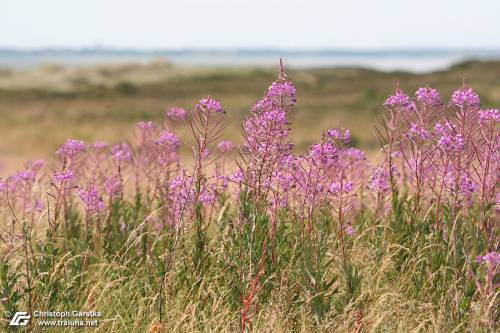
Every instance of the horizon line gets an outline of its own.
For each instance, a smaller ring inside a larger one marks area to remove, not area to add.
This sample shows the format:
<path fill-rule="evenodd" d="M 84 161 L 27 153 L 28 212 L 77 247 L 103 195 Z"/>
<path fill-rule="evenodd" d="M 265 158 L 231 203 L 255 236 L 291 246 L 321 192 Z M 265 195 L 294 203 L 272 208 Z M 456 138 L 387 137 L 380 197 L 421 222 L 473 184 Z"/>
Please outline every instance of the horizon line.
<path fill-rule="evenodd" d="M 165 48 L 157 47 L 153 48 L 135 47 L 90 46 L 80 47 L 38 47 L 28 48 L 20 47 L 0 46 L 0 52 L 23 53 L 66 52 L 74 53 L 97 52 L 124 53 L 122 52 L 137 53 L 240 53 L 273 53 L 296 54 L 343 53 L 347 54 L 356 53 L 373 54 L 396 53 L 451 53 L 496 52 L 500 52 L 500 47 L 479 47 L 475 48 L 467 47 L 394 47 L 372 48 L 335 48 L 331 47 L 317 48 L 297 48 L 275 47 L 234 47 L 228 48 L 224 47 L 210 48 L 189 47 L 173 48 Z"/>

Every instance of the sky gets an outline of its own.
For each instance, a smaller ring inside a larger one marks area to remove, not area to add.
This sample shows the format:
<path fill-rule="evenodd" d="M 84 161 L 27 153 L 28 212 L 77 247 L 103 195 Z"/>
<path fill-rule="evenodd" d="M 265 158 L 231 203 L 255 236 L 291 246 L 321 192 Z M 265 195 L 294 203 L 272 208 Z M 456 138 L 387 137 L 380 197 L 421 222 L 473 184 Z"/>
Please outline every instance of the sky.
<path fill-rule="evenodd" d="M 311 49 L 328 48 L 361 49 L 408 48 L 500 48 L 500 0 L 494 0 L 378 0 L 352 1 L 324 0 L 169 0 L 0 0 L 0 47 L 25 48 L 63 47 L 76 48 L 100 46 L 118 48 L 163 49 L 197 48 L 201 49 L 262 48 Z"/>

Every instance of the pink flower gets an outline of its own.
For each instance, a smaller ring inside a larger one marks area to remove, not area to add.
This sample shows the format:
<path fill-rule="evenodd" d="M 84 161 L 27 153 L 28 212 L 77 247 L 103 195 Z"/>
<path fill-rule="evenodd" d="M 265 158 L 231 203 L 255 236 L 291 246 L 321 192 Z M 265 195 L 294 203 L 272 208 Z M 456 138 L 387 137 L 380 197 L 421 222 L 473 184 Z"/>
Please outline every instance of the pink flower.
<path fill-rule="evenodd" d="M 160 135 L 156 142 L 160 145 L 164 146 L 166 145 L 171 146 L 174 150 L 178 150 L 180 147 L 180 140 L 178 136 L 175 133 L 167 131 L 163 131 Z"/>
<path fill-rule="evenodd" d="M 146 122 L 142 121 L 136 124 L 137 128 L 141 130 L 141 131 L 148 132 L 154 130 L 156 127 L 153 122 L 150 121 Z"/>
<path fill-rule="evenodd" d="M 116 197 L 120 195 L 122 191 L 122 182 L 119 176 L 113 176 L 112 177 L 106 178 L 104 182 L 104 187 L 107 195 L 112 198 L 112 197 Z"/>
<path fill-rule="evenodd" d="M 342 184 L 338 182 L 332 182 L 328 189 L 329 193 L 336 195 L 345 194 L 346 194 L 350 193 L 353 189 L 353 183 L 349 181 Z"/>
<path fill-rule="evenodd" d="M 385 192 L 389 191 L 391 187 L 390 180 L 390 176 L 389 171 L 385 165 L 379 165 L 373 169 L 372 175 L 368 184 L 368 189 L 375 192 Z M 392 169 L 395 171 L 395 167 L 393 165 Z"/>
<path fill-rule="evenodd" d="M 289 112 L 295 105 L 297 101 L 296 94 L 296 89 L 294 85 L 291 81 L 287 80 L 281 77 L 277 81 L 273 82 L 267 90 L 263 99 L 256 102 L 256 104 L 252 107 L 251 111 L 254 113 L 259 113 L 273 109 L 279 109 L 285 112 Z"/>
<path fill-rule="evenodd" d="M 208 114 L 215 113 L 224 113 L 224 111 L 219 101 L 209 96 L 208 97 L 199 101 L 195 108 L 200 112 Z"/>
<path fill-rule="evenodd" d="M 437 106 L 442 105 L 442 103 L 441 98 L 439 92 L 435 89 L 428 87 L 421 87 L 416 91 L 415 96 L 416 100 L 428 106 L 434 107 Z"/>
<path fill-rule="evenodd" d="M 411 123 L 409 131 L 407 134 L 408 137 L 413 140 L 415 139 L 419 139 L 424 140 L 429 139 L 431 136 L 430 132 L 424 127 L 416 123 Z"/>
<path fill-rule="evenodd" d="M 492 266 L 495 267 L 499 265 L 500 265 L 500 253 L 496 252 L 497 251 L 492 251 L 483 256 L 478 256 L 476 260 L 479 263 L 484 263 L 484 262 L 488 263 Z"/>
<path fill-rule="evenodd" d="M 480 107 L 480 100 L 478 95 L 468 86 L 464 85 L 463 87 L 455 91 L 452 95 L 449 105 L 464 109 L 469 108 L 475 109 Z"/>
<path fill-rule="evenodd" d="M 444 150 L 450 152 L 456 152 L 464 149 L 465 145 L 465 141 L 462 134 L 458 134 L 454 135 L 453 134 L 445 133 L 446 134 L 442 135 L 438 142 L 438 145 Z"/>
<path fill-rule="evenodd" d="M 351 137 L 350 130 L 348 129 L 340 129 L 337 128 L 333 129 L 329 129 L 327 132 L 328 137 L 335 140 L 344 141 L 347 143 L 350 142 Z"/>
<path fill-rule="evenodd" d="M 56 154 L 60 156 L 62 158 L 70 158 L 72 159 L 85 152 L 86 150 L 86 146 L 84 142 L 82 141 L 72 139 L 68 139 L 66 143 L 61 146 L 56 152 Z"/>
<path fill-rule="evenodd" d="M 217 147 L 220 151 L 224 153 L 229 152 L 235 149 L 236 147 L 234 143 L 230 141 L 226 140 L 224 140 L 218 143 Z"/>
<path fill-rule="evenodd" d="M 172 107 L 166 112 L 166 116 L 171 119 L 176 121 L 180 121 L 186 118 L 187 112 L 185 109 L 178 107 Z"/>
<path fill-rule="evenodd" d="M 112 147 L 111 151 L 113 160 L 119 164 L 131 162 L 132 160 L 132 152 L 129 145 L 127 143 L 123 143 L 121 144 L 117 144 Z"/>
<path fill-rule="evenodd" d="M 295 106 L 297 100 L 296 97 L 296 89 L 294 85 L 291 81 L 285 80 L 280 80 L 273 82 L 271 86 L 269 87 L 265 97 L 268 101 L 269 100 L 276 106 L 284 109 Z"/>
<path fill-rule="evenodd" d="M 86 188 L 82 188 L 78 191 L 79 195 L 85 206 L 85 209 L 88 215 L 92 215 L 104 211 L 105 207 L 101 197 L 99 195 L 97 189 L 95 185 L 88 185 Z"/>
<path fill-rule="evenodd" d="M 236 170 L 231 176 L 230 179 L 234 182 L 239 183 L 243 181 L 244 179 L 244 175 L 240 170 Z"/>
<path fill-rule="evenodd" d="M 103 157 L 102 155 L 104 154 L 108 147 L 108 144 L 104 142 L 100 141 L 96 141 L 95 143 L 89 146 L 89 148 L 94 154 L 94 156 L 99 157 Z"/>
<path fill-rule="evenodd" d="M 479 114 L 480 116 L 480 120 L 485 121 L 490 121 L 499 122 L 500 120 L 500 113 L 498 109 L 487 109 L 485 110 L 480 110 Z"/>
<path fill-rule="evenodd" d="M 410 99 L 401 89 L 397 88 L 394 95 L 389 96 L 384 103 L 384 105 L 390 108 L 394 108 L 406 110 L 410 110 L 412 108 L 412 104 Z"/>
<path fill-rule="evenodd" d="M 67 170 L 62 172 L 54 174 L 54 180 L 59 183 L 61 183 L 69 181 L 73 179 L 74 178 L 74 174 L 71 170 Z"/>
<path fill-rule="evenodd" d="M 336 147 L 332 143 L 328 142 L 319 143 L 315 144 L 311 147 L 310 146 L 309 155 L 312 159 L 313 164 L 319 165 L 325 168 L 331 167 L 338 159 L 338 152 Z"/>

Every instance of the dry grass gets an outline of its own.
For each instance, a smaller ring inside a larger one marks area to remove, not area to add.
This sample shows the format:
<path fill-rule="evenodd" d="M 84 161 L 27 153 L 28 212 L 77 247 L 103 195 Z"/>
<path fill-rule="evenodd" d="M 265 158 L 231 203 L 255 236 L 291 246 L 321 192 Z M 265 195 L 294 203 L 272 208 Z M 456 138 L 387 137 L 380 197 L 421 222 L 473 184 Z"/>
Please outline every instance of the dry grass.
<path fill-rule="evenodd" d="M 84 252 L 75 255 L 70 252 L 60 254 L 57 261 L 46 277 L 35 277 L 35 307 L 42 309 L 77 309 L 83 311 L 97 310 L 102 313 L 99 326 L 92 332 L 239 332 L 239 310 L 231 307 L 229 300 L 231 291 L 228 282 L 231 275 L 222 264 L 223 248 L 226 244 L 213 241 L 210 246 L 211 266 L 198 290 L 183 287 L 180 276 L 189 263 L 188 253 L 180 252 L 172 268 L 164 275 L 164 288 L 159 285 L 158 269 L 153 257 L 146 261 L 135 261 L 134 256 L 143 235 L 138 225 L 122 248 L 128 250 L 110 260 L 96 257 L 98 253 Z M 363 278 L 361 294 L 345 304 L 342 310 L 332 309 L 319 320 L 311 310 L 310 299 L 305 299 L 303 305 L 294 304 L 297 297 L 303 298 L 294 278 L 298 267 L 291 262 L 278 273 L 279 279 L 269 298 L 257 307 L 252 319 L 253 332 L 489 332 L 484 323 L 493 315 L 498 302 L 499 292 L 491 296 L 491 303 L 487 314 L 478 311 L 478 298 L 474 297 L 470 312 L 460 315 L 460 304 L 454 302 L 464 299 L 463 282 L 458 279 L 469 267 L 459 269 L 448 266 L 441 269 L 454 271 L 452 280 L 445 286 L 446 293 L 436 299 L 433 294 L 441 292 L 426 284 L 415 286 L 414 278 L 423 274 L 418 266 L 429 259 L 428 246 L 439 246 L 430 242 L 426 245 L 416 240 L 407 247 L 389 242 L 380 242 L 376 230 L 381 229 L 388 233 L 392 232 L 376 222 L 370 222 L 348 243 L 352 263 L 358 268 Z M 46 287 L 43 282 L 73 289 L 72 284 L 79 286 L 76 298 L 72 299 L 70 306 L 59 298 L 65 289 L 58 290 L 55 299 L 49 300 Z M 334 236 L 327 241 L 331 249 L 325 257 L 334 260 L 325 274 L 343 276 L 342 266 Z M 94 258 L 86 271 L 76 272 L 67 271 L 71 266 L 76 265 L 87 255 Z M 412 253 L 402 267 L 396 267 L 395 260 L 403 252 Z M 346 292 L 343 279 L 339 279 L 336 285 L 341 291 L 330 296 L 336 298 L 343 297 Z M 33 241 L 37 244 L 43 237 L 43 230 L 39 230 Z M 74 328 L 59 328 L 58 332 L 75 332 Z M 85 278 L 83 282 L 77 282 L 81 272 Z M 160 302 L 162 306 L 162 315 L 160 324 L 159 309 Z M 76 280 L 64 281 L 64 275 Z"/>

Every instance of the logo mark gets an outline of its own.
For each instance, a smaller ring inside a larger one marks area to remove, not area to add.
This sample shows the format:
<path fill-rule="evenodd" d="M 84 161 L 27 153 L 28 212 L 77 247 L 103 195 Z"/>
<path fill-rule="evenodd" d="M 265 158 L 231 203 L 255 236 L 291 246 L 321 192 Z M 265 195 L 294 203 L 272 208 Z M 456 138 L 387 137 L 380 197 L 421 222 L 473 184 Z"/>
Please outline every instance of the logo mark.
<path fill-rule="evenodd" d="M 16 312 L 13 317 L 9 324 L 9 326 L 26 326 L 28 323 L 31 317 L 27 312 Z"/>

